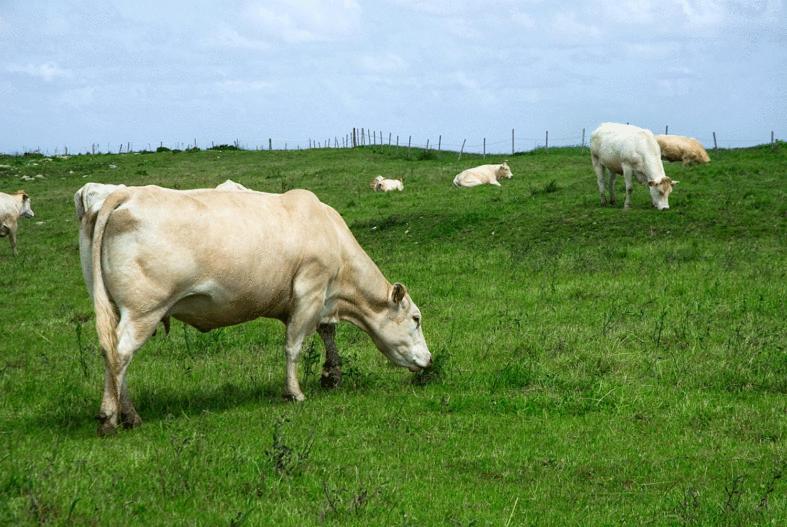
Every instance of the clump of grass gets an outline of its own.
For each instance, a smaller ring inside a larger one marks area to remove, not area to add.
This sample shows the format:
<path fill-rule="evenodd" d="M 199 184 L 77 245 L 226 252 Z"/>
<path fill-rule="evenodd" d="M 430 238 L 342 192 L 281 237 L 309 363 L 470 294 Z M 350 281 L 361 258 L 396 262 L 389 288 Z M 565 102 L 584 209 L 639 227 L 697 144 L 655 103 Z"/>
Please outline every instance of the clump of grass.
<path fill-rule="evenodd" d="M 535 196 L 544 194 L 548 194 L 556 192 L 560 189 L 560 187 L 555 179 L 553 179 L 543 185 L 542 187 L 533 189 L 531 191 L 531 196 Z"/>
<path fill-rule="evenodd" d="M 292 476 L 301 474 L 304 470 L 309 460 L 314 442 L 314 435 L 312 434 L 303 444 L 299 445 L 288 444 L 289 440 L 285 437 L 284 426 L 290 420 L 285 417 L 281 417 L 276 420 L 272 433 L 272 442 L 271 447 L 266 450 L 265 457 L 274 471 L 281 476 Z"/>
<path fill-rule="evenodd" d="M 438 158 L 437 153 L 433 150 L 423 150 L 416 156 L 416 160 L 422 161 L 431 160 L 435 160 Z"/>
<path fill-rule="evenodd" d="M 414 374 L 411 381 L 413 385 L 423 386 L 440 382 L 444 379 L 447 373 L 451 359 L 451 353 L 445 350 L 433 354 L 431 366 L 420 371 Z"/>

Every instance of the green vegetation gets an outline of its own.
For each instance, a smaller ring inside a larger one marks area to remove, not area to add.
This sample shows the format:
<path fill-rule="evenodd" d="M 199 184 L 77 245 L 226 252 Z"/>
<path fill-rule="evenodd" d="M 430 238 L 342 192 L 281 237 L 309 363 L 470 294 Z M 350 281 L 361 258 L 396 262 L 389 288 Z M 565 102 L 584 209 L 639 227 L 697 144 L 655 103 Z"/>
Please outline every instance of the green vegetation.
<path fill-rule="evenodd" d="M 80 156 L 68 159 L 0 156 L 0 191 L 28 190 L 37 217 L 19 225 L 19 258 L 13 259 L 5 239 L 0 247 L 0 524 L 113 525 L 641 525 L 786 525 L 787 519 L 787 352 L 785 348 L 785 239 L 787 167 L 784 145 L 712 153 L 712 164 L 691 168 L 669 164 L 666 173 L 679 181 L 666 213 L 651 209 L 647 189 L 636 186 L 632 210 L 600 206 L 588 152 L 579 148 L 542 150 L 509 158 L 514 177 L 499 188 L 454 189 L 450 181 L 459 170 L 482 163 L 480 156 L 430 152 L 426 155 L 388 147 L 277 152 L 217 151 Z M 182 189 L 213 186 L 229 178 L 263 192 L 306 187 L 341 212 L 356 236 L 389 279 L 405 283 L 424 314 L 424 331 L 435 358 L 435 369 L 417 375 L 389 366 L 364 332 L 340 324 L 337 341 L 344 360 L 344 383 L 334 391 L 319 388 L 321 344 L 316 336 L 305 344 L 302 365 L 305 404 L 283 402 L 283 326 L 268 319 L 204 334 L 175 322 L 168 337 L 160 331 L 140 350 L 130 368 L 129 384 L 144 426 L 104 440 L 94 436 L 103 384 L 103 363 L 97 349 L 91 304 L 81 279 L 72 195 L 85 181 L 159 185 Z M 371 193 L 367 183 L 377 175 L 405 179 L 404 193 Z M 46 178 L 21 183 L 18 176 L 38 174 Z"/>

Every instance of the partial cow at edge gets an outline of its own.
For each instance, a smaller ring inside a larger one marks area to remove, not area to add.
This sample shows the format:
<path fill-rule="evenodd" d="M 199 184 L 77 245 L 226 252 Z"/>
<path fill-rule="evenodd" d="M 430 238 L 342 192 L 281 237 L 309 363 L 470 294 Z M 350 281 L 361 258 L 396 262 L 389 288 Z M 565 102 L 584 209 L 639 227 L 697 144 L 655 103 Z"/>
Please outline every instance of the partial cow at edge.
<path fill-rule="evenodd" d="M 609 200 L 612 205 L 616 205 L 615 180 L 617 175 L 622 174 L 624 178 L 626 193 L 624 209 L 630 208 L 634 176 L 641 183 L 648 186 L 653 206 L 660 210 L 669 210 L 668 198 L 678 181 L 673 181 L 665 175 L 660 149 L 653 133 L 649 130 L 630 125 L 615 123 L 602 123 L 591 135 L 591 156 L 593 167 L 597 177 L 601 205 L 605 206 L 607 202 L 605 190 L 605 171 L 609 171 Z"/>
<path fill-rule="evenodd" d="M 0 193 L 0 237 L 9 236 L 10 245 L 14 256 L 18 256 L 16 235 L 18 227 L 18 220 L 20 217 L 31 218 L 35 215 L 31 207 L 31 201 L 28 195 L 22 190 L 12 194 Z"/>
<path fill-rule="evenodd" d="M 225 191 L 209 189 L 181 191 L 151 186 L 119 188 L 105 198 L 92 229 L 92 287 L 97 331 L 106 362 L 104 395 L 99 416 L 99 434 L 111 433 L 121 424 L 130 428 L 141 423 L 128 392 L 125 374 L 134 354 L 153 333 L 159 321 L 170 316 L 204 331 L 265 317 L 279 319 L 286 325 L 286 396 L 299 401 L 305 399 L 297 380 L 297 362 L 304 339 L 324 325 L 347 320 L 368 333 L 378 348 L 391 362 L 416 372 L 431 365 L 431 358 L 422 330 L 421 313 L 402 284 L 391 284 L 360 246 L 339 214 L 309 191 L 295 190 L 282 194 Z"/>
<path fill-rule="evenodd" d="M 655 136 L 661 151 L 661 158 L 670 162 L 681 161 L 683 165 L 705 164 L 710 162 L 710 159 L 705 148 L 697 139 L 685 136 L 660 134 Z"/>
<path fill-rule="evenodd" d="M 513 175 L 506 160 L 501 164 L 493 164 L 483 165 L 467 169 L 456 175 L 453 181 L 454 186 L 460 188 L 468 188 L 486 184 L 497 186 L 501 186 L 500 179 L 511 179 Z"/>

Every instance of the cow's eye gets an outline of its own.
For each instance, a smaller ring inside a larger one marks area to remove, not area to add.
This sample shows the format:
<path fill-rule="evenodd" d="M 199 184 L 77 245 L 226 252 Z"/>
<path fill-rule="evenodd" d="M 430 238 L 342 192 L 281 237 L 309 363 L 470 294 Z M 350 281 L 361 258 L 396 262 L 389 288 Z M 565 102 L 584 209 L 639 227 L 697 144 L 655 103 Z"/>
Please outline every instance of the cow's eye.
<path fill-rule="evenodd" d="M 414 322 L 415 322 L 417 327 L 420 327 L 421 319 L 420 315 L 415 315 L 412 317 Z"/>

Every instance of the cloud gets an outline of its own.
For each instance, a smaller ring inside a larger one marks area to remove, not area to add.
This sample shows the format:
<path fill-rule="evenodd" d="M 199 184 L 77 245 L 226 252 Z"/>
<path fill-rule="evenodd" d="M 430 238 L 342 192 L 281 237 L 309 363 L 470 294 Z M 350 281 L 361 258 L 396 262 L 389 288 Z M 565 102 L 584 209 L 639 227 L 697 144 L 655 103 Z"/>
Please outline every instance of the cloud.
<path fill-rule="evenodd" d="M 38 64 L 28 64 L 24 65 L 12 64 L 7 67 L 7 71 L 11 73 L 19 73 L 24 74 L 44 80 L 46 82 L 50 82 L 57 78 L 71 77 L 71 71 L 62 68 L 51 62 L 46 63 Z"/>
<path fill-rule="evenodd" d="M 271 48 L 271 44 L 265 41 L 244 36 L 240 34 L 237 30 L 225 27 L 215 31 L 206 39 L 209 46 L 239 49 L 243 49 L 261 51 L 266 51 Z"/>
<path fill-rule="evenodd" d="M 360 28 L 361 18 L 361 9 L 355 0 L 276 0 L 272 2 L 253 1 L 247 2 L 243 11 L 248 18 L 250 30 L 255 33 L 288 43 L 320 42 L 340 40 L 348 37 Z"/>
<path fill-rule="evenodd" d="M 224 92 L 237 93 L 246 93 L 267 90 L 273 88 L 275 85 L 271 82 L 263 80 L 225 80 L 216 83 L 216 86 Z"/>
<path fill-rule="evenodd" d="M 408 63 L 398 55 L 393 53 L 385 53 L 381 55 L 365 55 L 358 59 L 358 63 L 360 67 L 369 72 L 379 74 L 383 73 L 387 74 L 403 72 L 409 67 Z"/>

